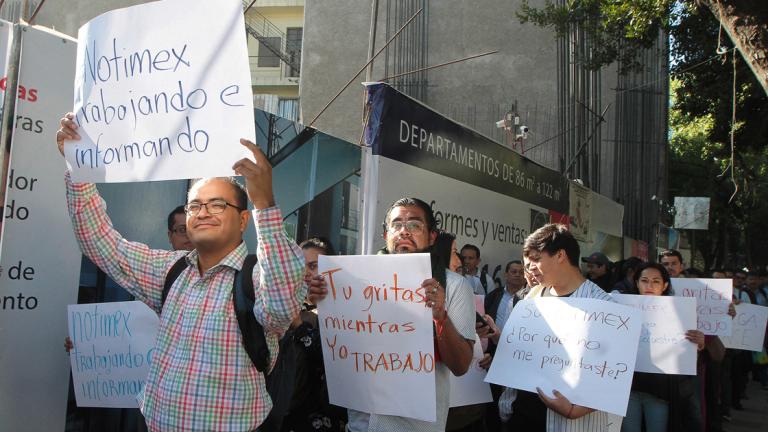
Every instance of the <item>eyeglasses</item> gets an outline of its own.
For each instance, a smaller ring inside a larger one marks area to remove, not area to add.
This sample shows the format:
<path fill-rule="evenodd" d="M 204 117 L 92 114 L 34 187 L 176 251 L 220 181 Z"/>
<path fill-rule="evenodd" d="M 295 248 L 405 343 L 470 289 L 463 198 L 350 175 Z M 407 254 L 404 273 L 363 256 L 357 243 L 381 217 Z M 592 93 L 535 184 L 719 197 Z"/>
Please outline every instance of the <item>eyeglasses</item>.
<path fill-rule="evenodd" d="M 186 226 L 184 225 L 180 225 L 176 227 L 175 227 L 171 230 L 173 233 L 182 235 L 186 235 L 187 231 Z"/>
<path fill-rule="evenodd" d="M 422 232 L 426 224 L 418 220 L 410 220 L 405 222 L 400 221 L 396 221 L 392 222 L 388 228 L 390 232 L 394 233 L 399 231 L 404 228 L 408 233 Z"/>
<path fill-rule="evenodd" d="M 240 211 L 244 211 L 244 209 L 226 202 L 225 200 L 212 200 L 206 203 L 194 202 L 189 203 L 184 206 L 184 209 L 187 214 L 191 216 L 197 216 L 202 208 L 205 207 L 207 212 L 212 215 L 220 214 L 224 212 L 227 207 L 232 207 Z"/>

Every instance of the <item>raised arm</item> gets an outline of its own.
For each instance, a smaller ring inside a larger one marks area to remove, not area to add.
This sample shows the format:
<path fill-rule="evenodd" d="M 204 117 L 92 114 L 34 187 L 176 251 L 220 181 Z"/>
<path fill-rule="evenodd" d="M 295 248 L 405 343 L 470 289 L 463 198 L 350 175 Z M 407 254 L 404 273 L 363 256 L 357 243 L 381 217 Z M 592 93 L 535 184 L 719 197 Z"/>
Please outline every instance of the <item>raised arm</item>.
<path fill-rule="evenodd" d="M 422 285 L 425 289 L 427 302 L 426 306 L 432 308 L 436 331 L 436 340 L 442 362 L 449 368 L 454 375 L 461 376 L 468 370 L 472 360 L 472 349 L 474 342 L 475 328 L 474 330 L 475 316 L 474 298 L 472 292 L 465 279 L 457 276 L 456 278 L 449 278 L 447 283 L 452 284 L 449 300 L 446 304 L 446 290 L 434 279 L 425 280 Z"/>
<path fill-rule="evenodd" d="M 281 212 L 275 205 L 272 187 L 272 169 L 266 157 L 256 145 L 246 140 L 240 140 L 253 154 L 255 160 L 241 159 L 233 167 L 236 173 L 245 177 L 247 190 L 249 198 L 254 205 L 253 217 L 258 239 L 257 255 L 258 259 L 257 269 L 254 273 L 255 298 L 254 313 L 257 319 L 266 327 L 275 332 L 281 333 L 288 328 L 294 317 L 298 315 L 307 290 L 306 286 L 303 282 L 304 260 L 302 251 L 287 235 L 283 229 Z"/>
<path fill-rule="evenodd" d="M 75 236 L 83 253 L 122 287 L 155 310 L 159 311 L 161 294 L 166 270 L 185 253 L 150 249 L 147 245 L 127 241 L 114 229 L 106 211 L 106 204 L 99 195 L 95 185 L 88 183 L 73 183 L 68 171 L 65 175 L 66 192 L 68 209 L 72 222 Z M 77 126 L 72 119 L 72 114 L 68 113 L 61 119 L 60 128 L 57 134 L 57 145 L 61 153 L 67 141 L 80 138 L 76 131 Z"/>

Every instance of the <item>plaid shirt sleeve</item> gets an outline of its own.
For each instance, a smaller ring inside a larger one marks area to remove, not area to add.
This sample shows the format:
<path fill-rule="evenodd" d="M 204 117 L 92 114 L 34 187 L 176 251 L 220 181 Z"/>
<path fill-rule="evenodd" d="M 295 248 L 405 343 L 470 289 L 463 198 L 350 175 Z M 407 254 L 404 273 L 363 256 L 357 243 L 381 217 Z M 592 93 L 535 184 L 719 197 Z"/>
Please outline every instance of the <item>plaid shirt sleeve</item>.
<path fill-rule="evenodd" d="M 72 221 L 75 236 L 83 253 L 117 283 L 137 298 L 159 312 L 164 279 L 168 269 L 176 259 L 184 255 L 177 252 L 150 249 L 146 244 L 126 241 L 114 228 L 106 212 L 106 205 L 93 183 L 72 183 L 69 171 L 65 177 L 68 210 Z"/>
<path fill-rule="evenodd" d="M 292 321 L 300 312 L 301 303 L 306 299 L 307 287 L 303 281 L 304 263 L 303 252 L 287 235 L 283 229 L 281 212 L 276 206 L 261 210 L 252 210 L 258 239 L 257 256 L 258 260 L 257 267 L 258 271 L 254 271 L 255 302 L 254 313 L 259 322 L 271 331 L 282 334 L 289 326 Z"/>

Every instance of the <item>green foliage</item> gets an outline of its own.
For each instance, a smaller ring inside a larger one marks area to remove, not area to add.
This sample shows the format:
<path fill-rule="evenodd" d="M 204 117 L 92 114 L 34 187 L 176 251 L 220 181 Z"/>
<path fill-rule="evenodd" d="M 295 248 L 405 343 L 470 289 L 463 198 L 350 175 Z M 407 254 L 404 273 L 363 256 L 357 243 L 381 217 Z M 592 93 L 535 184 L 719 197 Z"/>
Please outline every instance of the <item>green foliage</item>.
<path fill-rule="evenodd" d="M 559 37 L 566 34 L 578 27 L 584 31 L 591 42 L 593 52 L 591 57 L 583 60 L 586 67 L 596 69 L 618 61 L 624 72 L 637 69 L 641 66 L 637 59 L 638 50 L 650 48 L 657 40 L 660 30 L 668 28 L 671 0 L 569 0 L 560 5 L 550 0 L 546 0 L 542 8 L 532 7 L 527 0 L 523 0 L 516 14 L 521 23 L 532 23 L 541 27 L 551 27 Z"/>
<path fill-rule="evenodd" d="M 660 31 L 669 32 L 671 44 L 671 71 L 674 77 L 670 86 L 669 136 L 670 150 L 669 188 L 671 196 L 710 196 L 712 218 L 709 231 L 696 234 L 697 248 L 706 265 L 761 266 L 768 264 L 768 256 L 763 250 L 768 241 L 768 153 L 768 97 L 732 45 L 709 10 L 693 1 L 653 0 L 545 0 L 543 7 L 532 7 L 527 0 L 523 0 L 517 14 L 519 21 L 553 29 L 557 36 L 570 35 L 582 30 L 591 41 L 592 57 L 581 59 L 586 67 L 594 69 L 618 62 L 621 73 L 639 69 L 639 54 L 657 41 Z M 732 94 L 734 73 L 732 59 L 736 54 L 736 120 L 733 139 L 733 159 L 731 144 L 732 116 L 734 107 Z M 717 48 L 729 50 L 723 55 Z"/>
<path fill-rule="evenodd" d="M 675 23 L 670 27 L 673 79 L 671 83 L 670 132 L 670 194 L 679 196 L 692 195 L 711 197 L 711 218 L 710 231 L 696 235 L 698 248 L 707 265 L 756 266 L 768 264 L 768 257 L 762 252 L 762 246 L 768 239 L 768 188 L 763 178 L 768 172 L 768 99 L 752 73 L 732 47 L 726 36 L 719 40 L 719 22 L 704 8 L 682 7 Z M 731 133 L 733 110 L 733 58 L 736 54 L 736 120 L 734 134 L 734 161 L 731 157 Z M 731 50 L 721 56 L 717 54 L 719 46 Z"/>

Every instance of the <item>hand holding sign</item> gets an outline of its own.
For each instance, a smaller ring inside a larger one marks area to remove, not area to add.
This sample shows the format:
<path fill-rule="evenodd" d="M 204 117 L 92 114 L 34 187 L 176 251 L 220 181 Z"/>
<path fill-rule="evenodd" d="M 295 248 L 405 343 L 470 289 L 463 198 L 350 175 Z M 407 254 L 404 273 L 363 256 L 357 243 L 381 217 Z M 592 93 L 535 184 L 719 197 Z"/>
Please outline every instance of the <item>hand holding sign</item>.
<path fill-rule="evenodd" d="M 421 286 L 424 290 L 426 299 L 425 306 L 432 309 L 432 315 L 435 320 L 443 320 L 447 315 L 445 308 L 445 290 L 436 279 L 430 278 L 422 282 Z"/>
<path fill-rule="evenodd" d="M 240 139 L 240 143 L 250 150 L 255 158 L 255 162 L 247 158 L 241 159 L 234 164 L 232 168 L 237 174 L 245 177 L 246 181 L 246 188 L 250 199 L 256 209 L 263 209 L 271 207 L 275 205 L 272 186 L 272 167 L 263 152 L 253 143 L 245 139 Z"/>
<path fill-rule="evenodd" d="M 78 126 L 73 120 L 74 114 L 70 112 L 65 114 L 63 118 L 60 121 L 60 128 L 57 132 L 56 137 L 57 145 L 60 153 L 64 156 L 64 144 L 65 140 L 79 140 L 80 136 L 77 132 Z"/>

